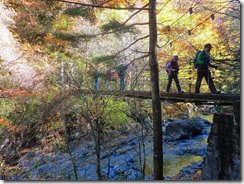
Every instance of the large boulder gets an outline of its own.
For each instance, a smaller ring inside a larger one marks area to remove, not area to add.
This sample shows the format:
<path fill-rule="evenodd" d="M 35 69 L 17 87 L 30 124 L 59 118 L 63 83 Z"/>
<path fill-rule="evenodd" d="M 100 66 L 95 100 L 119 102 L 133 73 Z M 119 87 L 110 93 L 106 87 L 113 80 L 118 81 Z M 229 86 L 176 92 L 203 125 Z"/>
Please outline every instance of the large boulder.
<path fill-rule="evenodd" d="M 172 140 L 187 139 L 197 135 L 203 134 L 204 132 L 203 130 L 209 127 L 210 126 L 210 122 L 201 118 L 195 118 L 191 119 L 179 119 L 173 122 L 170 122 L 165 128 L 165 136 L 171 137 L 169 138 Z"/>

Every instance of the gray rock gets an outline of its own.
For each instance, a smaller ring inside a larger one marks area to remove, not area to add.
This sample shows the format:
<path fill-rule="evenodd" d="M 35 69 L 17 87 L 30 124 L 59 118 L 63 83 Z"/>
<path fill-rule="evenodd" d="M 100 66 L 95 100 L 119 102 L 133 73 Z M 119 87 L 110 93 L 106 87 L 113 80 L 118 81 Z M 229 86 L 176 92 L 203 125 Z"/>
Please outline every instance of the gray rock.
<path fill-rule="evenodd" d="M 127 152 L 133 149 L 133 147 L 129 146 L 125 146 L 121 148 L 116 151 L 117 154 L 120 155 L 126 154 Z"/>
<path fill-rule="evenodd" d="M 100 158 L 103 159 L 104 159 L 110 156 L 110 152 L 108 151 L 104 151 L 106 152 L 101 152 Z"/>
<path fill-rule="evenodd" d="M 187 139 L 192 137 L 198 135 L 202 134 L 204 129 L 210 126 L 210 122 L 207 121 L 200 118 L 196 118 L 192 119 L 188 119 L 186 120 L 179 119 L 174 122 L 169 123 L 165 128 L 165 134 L 166 136 L 170 136 L 172 140 Z"/>
<path fill-rule="evenodd" d="M 182 168 L 179 173 L 178 176 L 183 176 L 183 178 L 187 176 L 188 175 L 192 175 L 196 173 L 197 171 L 202 169 L 202 165 L 203 161 L 198 161 L 200 162 L 193 162 L 188 166 Z"/>
<path fill-rule="evenodd" d="M 202 118 L 198 117 L 194 118 L 191 119 L 193 123 L 200 124 L 203 126 L 210 126 L 212 123 Z"/>
<path fill-rule="evenodd" d="M 125 175 L 127 180 L 142 180 L 143 178 L 143 176 L 141 172 L 131 169 L 127 171 L 126 170 Z"/>
<path fill-rule="evenodd" d="M 114 178 L 116 175 L 116 170 L 113 165 L 110 165 L 109 169 L 108 166 L 102 169 L 103 177 L 104 175 L 106 179 L 107 176 L 109 172 L 109 178 Z"/>
<path fill-rule="evenodd" d="M 115 178 L 116 174 L 116 171 L 115 170 L 111 170 L 109 178 L 110 177 L 111 178 Z"/>
<path fill-rule="evenodd" d="M 129 162 L 127 162 L 123 164 L 117 169 L 117 173 L 123 173 L 127 171 L 128 170 L 132 169 L 133 168 L 133 164 Z"/>
<path fill-rule="evenodd" d="M 199 140 L 191 139 L 183 139 L 185 140 L 180 140 L 172 142 L 169 142 L 172 144 L 164 144 L 164 154 L 182 155 L 190 155 L 201 156 L 205 156 L 206 154 L 207 145 L 204 143 L 197 141 Z M 173 144 L 174 143 L 176 144 Z"/>
<path fill-rule="evenodd" d="M 128 158 L 127 157 L 126 162 L 131 162 L 132 163 L 136 161 L 135 158 Z"/>

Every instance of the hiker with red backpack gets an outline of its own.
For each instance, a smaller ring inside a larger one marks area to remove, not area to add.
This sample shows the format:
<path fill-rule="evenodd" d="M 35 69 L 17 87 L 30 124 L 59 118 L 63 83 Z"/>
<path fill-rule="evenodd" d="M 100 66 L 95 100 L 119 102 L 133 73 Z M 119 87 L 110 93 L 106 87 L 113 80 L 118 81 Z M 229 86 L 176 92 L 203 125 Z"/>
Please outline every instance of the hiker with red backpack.
<path fill-rule="evenodd" d="M 179 93 L 183 93 L 183 90 L 182 92 L 181 87 L 179 83 L 178 76 L 178 71 L 180 70 L 178 62 L 179 59 L 177 55 L 174 55 L 172 59 L 171 60 L 167 62 L 166 66 L 166 70 L 168 74 L 168 82 L 166 92 L 169 92 L 170 90 L 171 85 L 172 83 L 173 78 L 174 80 Z"/>
<path fill-rule="evenodd" d="M 116 79 L 114 77 L 115 73 L 112 68 L 111 66 L 106 72 L 106 76 L 105 81 L 106 89 L 111 90 L 112 88 L 112 81 L 116 81 Z"/>
<path fill-rule="evenodd" d="M 208 85 L 211 92 L 211 93 L 216 94 L 220 94 L 221 92 L 216 90 L 213 80 L 211 76 L 211 71 L 210 73 L 209 67 L 216 68 L 217 70 L 217 66 L 211 64 L 210 61 L 210 52 L 212 48 L 212 45 L 209 43 L 204 46 L 204 50 L 199 52 L 197 55 L 196 61 L 195 68 L 197 68 L 197 78 L 195 90 L 195 93 L 200 93 L 201 82 L 203 78 L 204 77 Z M 194 62 L 195 64 L 195 61 Z"/>

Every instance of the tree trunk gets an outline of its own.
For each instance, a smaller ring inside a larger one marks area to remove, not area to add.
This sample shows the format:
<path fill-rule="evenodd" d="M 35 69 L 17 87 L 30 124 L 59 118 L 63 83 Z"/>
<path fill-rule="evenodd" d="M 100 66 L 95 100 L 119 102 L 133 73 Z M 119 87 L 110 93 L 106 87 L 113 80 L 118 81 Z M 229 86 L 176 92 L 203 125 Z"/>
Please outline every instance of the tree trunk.
<path fill-rule="evenodd" d="M 152 102 L 153 118 L 154 140 L 154 180 L 162 180 L 163 178 L 163 156 L 162 151 L 163 153 L 162 146 L 162 126 L 161 107 L 161 103 L 159 91 L 159 75 L 157 57 L 156 51 L 157 41 L 157 33 L 156 12 L 156 0 L 149 0 L 149 33 L 150 37 L 149 38 L 150 42 L 149 51 L 149 60 L 151 75 L 151 80 Z"/>
<path fill-rule="evenodd" d="M 96 139 L 96 156 L 97 164 L 96 162 L 97 166 L 97 172 L 98 180 L 102 180 L 101 167 L 101 137 L 102 139 L 101 134 L 101 130 L 100 125 L 101 121 L 100 123 L 98 119 L 96 122 L 96 126 L 97 136 L 95 139 Z"/>
<path fill-rule="evenodd" d="M 75 177 L 75 180 L 78 180 L 78 175 L 77 171 L 76 167 L 77 168 L 76 164 L 75 159 L 72 154 L 72 152 L 70 148 L 69 141 L 70 143 L 70 133 L 72 133 L 68 131 L 70 124 L 72 124 L 71 120 L 71 116 L 70 115 L 66 115 L 65 117 L 64 113 L 63 106 L 61 109 L 62 113 L 61 111 L 61 115 L 63 118 L 64 122 L 65 134 L 66 148 L 68 153 L 70 157 L 71 163 L 72 163 Z"/>

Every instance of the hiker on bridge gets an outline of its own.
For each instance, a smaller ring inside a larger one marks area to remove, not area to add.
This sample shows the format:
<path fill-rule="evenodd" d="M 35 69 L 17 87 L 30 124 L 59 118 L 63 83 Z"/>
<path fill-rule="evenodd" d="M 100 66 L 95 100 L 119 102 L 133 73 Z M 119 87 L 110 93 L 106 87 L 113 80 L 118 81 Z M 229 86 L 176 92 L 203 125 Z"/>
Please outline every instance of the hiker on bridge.
<path fill-rule="evenodd" d="M 131 62 L 126 62 L 128 63 L 123 63 L 119 64 L 119 65 L 117 69 L 117 73 L 120 79 L 120 90 L 124 90 L 125 88 L 125 84 L 126 70 L 127 70 L 130 63 Z"/>
<path fill-rule="evenodd" d="M 101 67 L 97 68 L 96 68 L 93 73 L 92 76 L 93 74 L 94 82 L 94 90 L 98 90 L 100 83 L 100 78 L 102 74 L 102 72 Z"/>
<path fill-rule="evenodd" d="M 204 45 L 204 50 L 199 53 L 197 57 L 197 78 L 195 90 L 195 93 L 200 93 L 201 82 L 202 82 L 203 77 L 204 77 L 208 85 L 211 92 L 211 93 L 216 94 L 220 94 L 221 92 L 216 90 L 213 80 L 211 76 L 211 73 L 209 69 L 209 66 L 216 69 L 219 68 L 216 66 L 211 64 L 210 61 L 210 52 L 212 48 L 212 45 L 209 43 Z"/>
<path fill-rule="evenodd" d="M 168 74 L 168 82 L 166 92 L 169 92 L 170 90 L 171 85 L 172 83 L 173 78 L 174 80 L 179 93 L 183 93 L 184 91 L 181 90 L 181 87 L 179 83 L 178 76 L 178 71 L 180 70 L 178 62 L 179 58 L 177 55 L 174 55 L 172 59 L 171 60 L 167 62 L 166 66 L 166 70 Z"/>
<path fill-rule="evenodd" d="M 115 72 L 113 70 L 111 66 L 106 72 L 105 84 L 107 89 L 110 90 L 112 89 L 112 81 L 116 81 L 116 79 L 114 77 Z"/>

